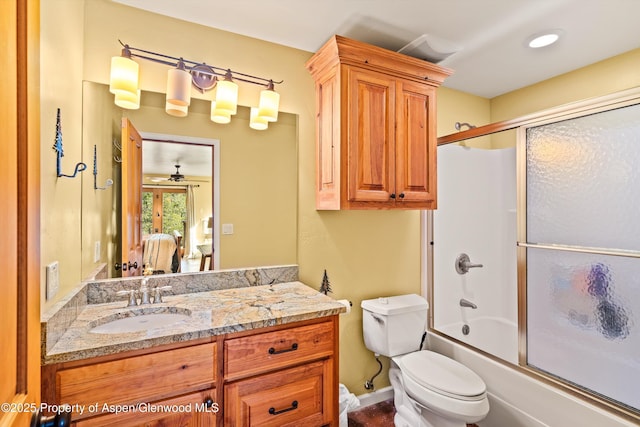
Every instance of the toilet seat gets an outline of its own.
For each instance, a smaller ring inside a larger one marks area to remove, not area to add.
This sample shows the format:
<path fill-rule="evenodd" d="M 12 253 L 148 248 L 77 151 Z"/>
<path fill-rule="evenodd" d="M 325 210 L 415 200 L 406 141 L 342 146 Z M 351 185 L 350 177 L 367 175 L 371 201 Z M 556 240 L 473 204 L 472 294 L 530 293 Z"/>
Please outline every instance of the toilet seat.
<path fill-rule="evenodd" d="M 419 385 L 434 392 L 450 398 L 468 401 L 478 401 L 486 398 L 486 386 L 484 382 L 475 372 L 454 360 L 435 352 L 429 351 L 418 351 L 394 359 L 401 368 L 402 373 Z"/>

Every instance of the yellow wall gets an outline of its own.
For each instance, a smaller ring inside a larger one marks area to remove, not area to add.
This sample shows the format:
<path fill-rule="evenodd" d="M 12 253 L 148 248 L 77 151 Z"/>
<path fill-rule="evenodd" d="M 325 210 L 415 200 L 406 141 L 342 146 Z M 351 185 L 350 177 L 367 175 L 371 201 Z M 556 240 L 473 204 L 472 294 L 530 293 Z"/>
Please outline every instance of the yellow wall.
<path fill-rule="evenodd" d="M 284 80 L 284 84 L 276 88 L 281 95 L 281 111 L 297 114 L 298 147 L 297 214 L 298 230 L 296 239 L 273 235 L 264 251 L 273 251 L 293 243 L 297 248 L 297 261 L 300 266 L 300 279 L 312 287 L 320 287 L 323 271 L 327 270 L 335 298 L 349 298 L 355 306 L 352 315 L 341 317 L 340 380 L 356 393 L 364 392 L 363 383 L 378 370 L 373 356 L 364 346 L 362 338 L 360 301 L 367 298 L 404 293 L 420 293 L 420 220 L 418 212 L 367 211 L 355 212 L 319 212 L 315 210 L 314 182 L 315 158 L 315 102 L 314 83 L 303 64 L 313 54 L 152 14 L 103 0 L 92 0 L 84 3 L 85 15 L 84 24 L 76 22 L 77 27 L 84 28 L 84 55 L 73 62 L 70 68 L 77 73 L 73 78 L 80 94 L 82 79 L 107 84 L 110 57 L 119 54 L 118 38 L 134 46 L 168 54 L 206 61 L 245 72 Z M 443 88 L 439 102 L 438 123 L 445 133 L 451 132 L 456 121 L 486 123 L 489 116 L 488 103 L 483 99 Z M 166 67 L 143 61 L 141 65 L 142 89 L 164 93 L 166 82 Z M 259 88 L 252 89 L 250 85 L 240 85 L 240 105 L 255 105 Z M 268 207 L 261 203 L 255 207 L 250 200 L 236 199 L 252 217 L 260 217 Z M 43 217 L 55 221 L 66 213 L 64 209 L 53 209 L 49 200 L 43 202 Z M 43 255 L 53 253 L 60 255 L 60 239 L 51 240 L 43 236 Z M 64 282 L 63 294 L 80 280 L 80 265 L 69 260 L 64 269 L 77 269 L 78 274 Z M 63 77 L 63 73 L 53 61 L 43 64 L 44 72 Z M 57 21 L 46 25 L 54 29 L 75 27 L 60 15 Z M 73 10 L 78 2 L 70 0 L 66 2 L 56 2 L 57 11 L 64 16 L 66 7 Z M 388 384 L 385 372 L 376 379 L 376 387 L 382 387 Z M 43 180 L 43 195 L 52 190 L 52 182 Z M 79 134 L 81 121 L 79 117 L 69 123 Z M 55 91 L 52 98 L 64 98 L 65 90 Z M 242 156 L 244 148 L 238 145 L 233 155 Z M 79 95 L 73 106 L 80 109 L 81 101 Z M 285 190 L 280 197 L 296 197 Z M 72 204 L 66 210 L 81 210 Z M 81 65 L 85 71 L 80 75 L 77 71 Z M 43 153 L 48 144 L 43 138 Z M 140 121 L 139 126 L 143 131 L 146 125 Z M 266 149 L 255 145 L 251 150 Z M 47 13 L 43 13 L 43 22 L 48 19 Z M 170 120 L 163 114 L 163 122 Z M 81 250 L 74 247 L 76 255 Z"/>
<path fill-rule="evenodd" d="M 630 88 L 640 86 L 640 48 L 635 50 L 607 59 L 591 65 L 518 90 L 491 99 L 491 121 L 495 122 L 515 118 L 524 115 L 576 101 L 604 95 Z"/>
<path fill-rule="evenodd" d="M 42 120 L 43 140 L 42 216 L 43 220 L 42 265 L 60 255 L 60 242 L 79 252 L 79 199 L 60 204 L 62 187 L 70 192 L 80 192 L 79 184 L 71 180 L 61 183 L 50 176 L 54 158 L 50 151 L 55 129 L 55 105 L 63 106 L 63 127 L 65 139 L 65 164 L 69 166 L 78 155 L 71 150 L 80 139 L 81 79 L 104 83 L 108 80 L 109 58 L 119 52 L 118 38 L 135 46 L 169 54 L 213 62 L 242 71 L 285 80 L 284 84 L 276 88 L 281 95 L 281 110 L 297 115 L 298 149 L 298 207 L 297 260 L 302 281 L 313 287 L 319 287 L 323 271 L 327 270 L 335 298 L 348 298 L 355 306 L 350 316 L 341 316 L 340 381 L 357 394 L 364 393 L 363 382 L 378 370 L 373 355 L 363 347 L 360 302 L 367 298 L 420 291 L 420 221 L 418 212 L 369 211 L 321 212 L 315 210 L 314 179 L 315 98 L 313 82 L 303 65 L 312 53 L 293 49 L 160 16 L 101 0 L 86 1 L 60 0 L 54 2 L 43 2 Z M 640 85 L 640 50 L 629 53 L 525 89 L 488 100 L 443 88 L 439 90 L 438 113 L 438 135 L 451 133 L 456 120 L 479 125 L 514 117 L 567 102 Z M 145 62 L 142 74 L 142 89 L 165 92 L 166 68 Z M 65 285 L 68 289 L 80 280 L 80 263 L 69 259 L 64 265 Z M 258 90 L 242 85 L 239 102 L 243 105 L 255 104 Z M 376 381 L 377 388 L 387 384 L 386 370 Z M 58 54 L 68 55 L 67 62 L 56 59 Z M 278 238 L 271 245 L 283 244 Z M 85 12 L 84 25 L 81 16 L 83 8 Z"/>
<path fill-rule="evenodd" d="M 46 309 L 45 298 L 45 266 L 54 261 L 59 261 L 60 289 L 58 296 L 62 295 L 81 280 L 81 208 L 82 176 L 73 179 L 56 176 L 56 155 L 52 149 L 56 133 L 56 109 L 61 108 L 61 118 L 64 154 L 62 161 L 62 174 L 73 174 L 76 163 L 82 161 L 82 84 L 84 3 L 75 0 L 41 1 L 41 73 L 40 77 L 41 103 L 41 259 L 42 273 L 41 309 Z M 92 163 L 85 173 L 91 173 Z"/>

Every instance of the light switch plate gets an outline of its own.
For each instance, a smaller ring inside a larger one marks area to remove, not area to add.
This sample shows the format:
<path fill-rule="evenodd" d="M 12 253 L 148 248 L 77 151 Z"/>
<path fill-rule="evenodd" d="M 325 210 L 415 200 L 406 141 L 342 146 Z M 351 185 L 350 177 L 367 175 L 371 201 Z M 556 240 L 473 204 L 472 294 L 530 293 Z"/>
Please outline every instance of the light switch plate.
<path fill-rule="evenodd" d="M 95 243 L 94 250 L 94 262 L 99 262 L 101 257 L 101 243 L 100 241 L 96 241 Z"/>
<path fill-rule="evenodd" d="M 54 261 L 46 266 L 46 299 L 48 300 L 54 297 L 58 291 L 59 285 L 59 265 L 58 261 Z"/>
<path fill-rule="evenodd" d="M 235 234 L 234 233 L 234 228 L 233 224 L 222 224 L 222 234 L 227 235 Z"/>

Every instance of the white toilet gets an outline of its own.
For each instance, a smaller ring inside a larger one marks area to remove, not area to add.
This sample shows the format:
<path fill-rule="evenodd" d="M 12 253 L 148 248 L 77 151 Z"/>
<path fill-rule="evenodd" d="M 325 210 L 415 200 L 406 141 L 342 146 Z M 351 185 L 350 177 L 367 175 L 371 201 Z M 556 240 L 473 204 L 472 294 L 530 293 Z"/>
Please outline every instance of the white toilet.
<path fill-rule="evenodd" d="M 485 383 L 475 372 L 454 360 L 437 353 L 420 349 L 423 334 L 426 329 L 428 302 L 419 295 L 411 294 L 362 301 L 364 338 L 366 347 L 378 355 L 383 355 L 391 358 L 391 366 L 389 372 L 390 381 L 394 390 L 394 401 L 396 412 L 394 422 L 396 427 L 465 427 L 467 423 L 474 423 L 485 418 L 489 410 Z"/>

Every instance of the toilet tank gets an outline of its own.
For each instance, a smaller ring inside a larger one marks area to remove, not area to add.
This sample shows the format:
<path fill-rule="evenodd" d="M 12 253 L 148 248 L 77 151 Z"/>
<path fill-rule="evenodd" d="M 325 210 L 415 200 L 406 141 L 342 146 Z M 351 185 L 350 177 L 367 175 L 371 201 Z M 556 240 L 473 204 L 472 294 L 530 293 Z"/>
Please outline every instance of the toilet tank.
<path fill-rule="evenodd" d="M 415 294 L 397 296 L 385 297 L 361 301 L 361 306 L 363 310 L 363 331 L 365 344 L 367 348 L 375 353 L 389 357 L 419 351 L 423 333 L 426 329 L 428 304 L 424 298 Z"/>

